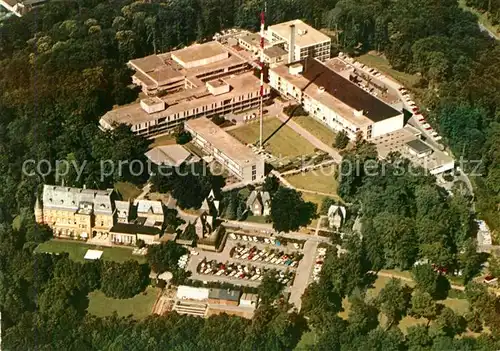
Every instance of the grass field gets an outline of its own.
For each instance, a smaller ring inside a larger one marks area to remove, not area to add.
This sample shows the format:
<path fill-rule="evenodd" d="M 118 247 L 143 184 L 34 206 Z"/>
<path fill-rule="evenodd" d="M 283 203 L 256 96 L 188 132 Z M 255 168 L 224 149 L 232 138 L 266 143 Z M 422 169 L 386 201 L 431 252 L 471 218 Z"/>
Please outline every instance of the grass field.
<path fill-rule="evenodd" d="M 304 200 L 305 201 L 312 202 L 316 204 L 317 204 L 318 209 L 318 213 L 319 213 L 321 206 L 322 203 L 325 198 L 329 198 L 327 196 L 315 194 L 310 193 L 302 192 L 302 197 Z"/>
<path fill-rule="evenodd" d="M 284 126 L 274 135 L 269 140 L 265 145 L 265 149 L 275 156 L 278 157 L 295 157 L 313 153 L 314 149 L 313 145 L 299 135 L 288 126 Z M 229 131 L 229 133 L 242 142 L 246 144 L 252 144 L 257 142 L 259 138 L 259 123 L 251 123 Z M 264 120 L 263 127 L 263 134 L 264 140 L 282 125 L 281 121 L 274 117 L 271 117 Z"/>
<path fill-rule="evenodd" d="M 419 78 L 418 76 L 395 70 L 391 66 L 385 57 L 377 55 L 371 52 L 360 56 L 356 58 L 356 60 L 368 66 L 375 68 L 381 72 L 404 84 L 407 87 L 412 87 L 418 82 Z"/>
<path fill-rule="evenodd" d="M 285 177 L 285 179 L 297 188 L 320 192 L 335 195 L 337 192 L 338 183 L 335 177 L 335 165 L 331 165 L 317 169 L 304 173 L 300 173 L 293 175 Z"/>
<path fill-rule="evenodd" d="M 83 262 L 85 254 L 88 249 L 94 249 L 103 251 L 102 259 L 119 262 L 123 262 L 132 259 L 136 260 L 141 263 L 145 262 L 145 258 L 141 256 L 132 255 L 132 249 L 117 247 L 103 247 L 92 245 L 88 245 L 82 242 L 66 240 L 51 240 L 41 244 L 36 248 L 36 252 L 62 253 L 64 252 L 68 253 L 70 258 L 75 261 Z"/>
<path fill-rule="evenodd" d="M 331 146 L 335 139 L 335 132 L 320 122 L 309 116 L 294 116 L 292 120 L 311 133 L 324 143 L 329 146 Z"/>
<path fill-rule="evenodd" d="M 114 187 L 117 192 L 121 195 L 122 199 L 126 201 L 135 199 L 137 196 L 141 194 L 141 189 L 138 188 L 138 187 L 131 183 L 127 182 L 117 182 Z"/>
<path fill-rule="evenodd" d="M 89 294 L 89 305 L 87 310 L 89 313 L 99 317 L 111 316 L 115 310 L 118 316 L 127 316 L 131 315 L 138 320 L 146 317 L 151 314 L 152 308 L 156 298 L 158 290 L 152 287 L 148 287 L 145 291 L 129 299 L 117 299 L 106 297 L 102 291 L 94 291 Z"/>

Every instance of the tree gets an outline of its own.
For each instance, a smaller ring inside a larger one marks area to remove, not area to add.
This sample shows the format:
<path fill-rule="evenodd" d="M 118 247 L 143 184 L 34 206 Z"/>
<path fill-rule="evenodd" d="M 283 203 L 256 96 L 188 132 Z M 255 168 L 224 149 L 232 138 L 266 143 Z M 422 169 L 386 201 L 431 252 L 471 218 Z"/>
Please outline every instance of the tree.
<path fill-rule="evenodd" d="M 466 323 L 465 319 L 461 316 L 457 315 L 452 309 L 448 307 L 444 307 L 435 322 L 431 327 L 431 331 L 433 335 L 440 335 L 453 337 L 460 334 L 464 332 L 466 327 Z"/>
<path fill-rule="evenodd" d="M 211 119 L 214 124 L 218 125 L 222 125 L 225 121 L 225 120 L 224 116 L 216 115 L 211 118 L 213 119 Z"/>
<path fill-rule="evenodd" d="M 284 285 L 278 281 L 277 274 L 276 270 L 272 270 L 265 273 L 263 279 L 258 288 L 258 292 L 260 300 L 263 304 L 269 304 L 278 298 L 283 290 Z"/>
<path fill-rule="evenodd" d="M 176 135 L 176 143 L 181 145 L 186 144 L 192 140 L 192 137 L 190 133 L 184 130 L 177 134 Z"/>
<path fill-rule="evenodd" d="M 410 326 L 407 331 L 407 338 L 406 336 L 409 351 L 413 351 L 426 350 L 432 345 L 432 339 L 429 335 L 428 331 L 428 327 L 424 325 L 417 325 L 413 326 Z"/>
<path fill-rule="evenodd" d="M 345 149 L 349 142 L 349 138 L 346 132 L 342 130 L 336 134 L 335 139 L 333 146 L 338 149 L 342 150 Z"/>
<path fill-rule="evenodd" d="M 172 271 L 176 270 L 179 258 L 183 255 L 187 253 L 186 249 L 172 241 L 167 241 L 166 243 L 162 243 L 158 245 L 153 245 L 149 247 L 146 256 L 147 261 L 153 271 L 160 274 L 166 271 Z"/>
<path fill-rule="evenodd" d="M 305 202 L 302 198 L 301 193 L 291 188 L 280 187 L 271 199 L 271 217 L 274 229 L 280 232 L 288 232 L 296 230 L 303 226 L 308 225 L 316 215 L 317 205 L 310 202 Z"/>
<path fill-rule="evenodd" d="M 265 179 L 263 186 L 263 191 L 267 191 L 268 192 L 272 195 L 279 189 L 279 185 L 280 185 L 278 178 L 272 175 L 268 175 Z"/>
<path fill-rule="evenodd" d="M 488 270 L 490 274 L 494 277 L 499 277 L 500 279 L 500 257 L 493 254 L 489 257 L 488 262 Z"/>
<path fill-rule="evenodd" d="M 462 269 L 463 282 L 466 284 L 475 276 L 481 271 L 482 264 L 484 261 L 484 255 L 478 252 L 477 247 L 476 241 L 470 237 L 469 239 L 465 241 L 464 246 L 463 252 L 460 253 L 459 258 L 460 266 Z"/>
<path fill-rule="evenodd" d="M 413 295 L 411 299 L 411 314 L 417 318 L 425 318 L 428 320 L 428 324 L 437 317 L 438 310 L 436 304 L 433 299 L 431 295 L 427 292 L 416 291 Z"/>
<path fill-rule="evenodd" d="M 450 284 L 448 280 L 443 276 L 435 271 L 431 265 L 427 264 L 422 264 L 415 266 L 412 270 L 412 274 L 413 278 L 416 284 L 419 291 L 428 293 L 430 296 L 436 299 L 445 299 L 447 296 L 450 288 Z"/>
<path fill-rule="evenodd" d="M 391 326 L 399 322 L 406 313 L 410 300 L 411 292 L 407 285 L 402 286 L 400 280 L 392 278 L 384 287 L 380 292 L 377 298 L 377 301 L 381 312 L 385 314 L 387 318 L 387 329 L 390 329 Z"/>
<path fill-rule="evenodd" d="M 101 277 L 102 290 L 106 296 L 121 299 L 130 298 L 143 291 L 147 284 L 148 272 L 147 267 L 141 266 L 136 260 L 130 260 L 123 263 L 108 261 L 103 262 Z"/>
<path fill-rule="evenodd" d="M 376 328 L 379 326 L 378 315 L 379 315 L 379 311 L 377 307 L 370 303 L 365 301 L 365 295 L 357 293 L 349 297 L 350 306 L 348 318 L 349 324 L 349 328 L 352 329 L 354 334 L 363 335 Z"/>

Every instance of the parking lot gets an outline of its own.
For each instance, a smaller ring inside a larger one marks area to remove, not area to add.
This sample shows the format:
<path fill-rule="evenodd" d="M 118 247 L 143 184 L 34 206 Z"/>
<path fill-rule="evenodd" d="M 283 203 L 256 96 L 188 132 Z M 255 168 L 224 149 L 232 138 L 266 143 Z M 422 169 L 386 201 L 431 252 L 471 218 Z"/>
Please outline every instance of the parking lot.
<path fill-rule="evenodd" d="M 301 302 L 301 297 L 309 283 L 313 281 L 313 272 L 319 244 L 316 240 L 282 242 L 278 239 L 260 234 L 256 235 L 250 235 L 246 233 L 245 241 L 242 233 L 232 233 L 236 235 L 229 235 L 224 249 L 221 253 L 202 251 L 197 255 L 191 255 L 187 264 L 186 269 L 192 272 L 192 279 L 209 282 L 226 282 L 236 285 L 257 287 L 260 283 L 263 272 L 270 269 L 277 270 L 278 278 L 290 286 L 284 289 L 291 292 L 290 301 L 300 310 Z M 253 249 L 254 254 L 250 260 L 250 254 L 243 258 L 250 251 L 242 253 L 243 249 Z M 209 274 L 204 274 L 210 261 L 213 268 Z M 258 253 L 265 258 L 253 260 Z M 199 272 L 202 262 L 206 262 L 203 271 Z M 239 258 L 235 255 L 236 249 L 240 247 Z M 245 277 L 240 278 L 243 272 Z M 274 258 L 279 258 L 272 263 Z M 273 258 L 271 252 L 275 254 Z M 223 270 L 228 272 L 219 272 Z"/>

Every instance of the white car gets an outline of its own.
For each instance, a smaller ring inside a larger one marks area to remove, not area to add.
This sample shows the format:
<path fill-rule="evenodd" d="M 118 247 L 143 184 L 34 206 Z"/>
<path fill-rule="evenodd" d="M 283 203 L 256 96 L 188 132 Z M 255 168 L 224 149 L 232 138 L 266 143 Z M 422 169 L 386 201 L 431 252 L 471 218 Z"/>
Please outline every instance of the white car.
<path fill-rule="evenodd" d="M 231 239 L 236 240 L 237 237 L 236 236 L 234 233 L 231 233 L 229 234 Z"/>

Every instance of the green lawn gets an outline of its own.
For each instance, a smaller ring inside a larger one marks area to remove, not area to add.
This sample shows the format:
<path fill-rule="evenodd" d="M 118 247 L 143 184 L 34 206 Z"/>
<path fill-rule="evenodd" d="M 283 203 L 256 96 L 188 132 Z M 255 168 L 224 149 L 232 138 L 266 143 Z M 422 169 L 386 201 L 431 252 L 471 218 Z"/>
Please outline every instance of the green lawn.
<path fill-rule="evenodd" d="M 297 156 L 310 154 L 314 152 L 314 146 L 294 131 L 289 126 L 284 126 L 275 134 L 269 140 L 265 145 L 265 149 L 275 156 L 278 157 L 297 157 Z M 228 132 L 244 144 L 253 144 L 258 142 L 259 138 L 259 123 L 250 123 L 230 131 Z M 263 136 L 264 140 L 282 125 L 282 122 L 278 119 L 274 117 L 269 117 L 264 120 L 263 125 Z"/>
<path fill-rule="evenodd" d="M 331 147 L 335 140 L 335 132 L 323 124 L 312 117 L 308 116 L 293 116 L 292 120 L 308 131 L 315 136 L 324 143 Z"/>
<path fill-rule="evenodd" d="M 327 196 L 315 194 L 310 193 L 302 192 L 302 197 L 304 201 L 311 202 L 317 204 L 318 210 L 318 215 L 323 202 L 325 198 L 329 198 Z"/>
<path fill-rule="evenodd" d="M 127 182 L 117 182 L 115 185 L 115 189 L 121 196 L 124 201 L 136 199 L 135 198 L 140 195 L 142 191 L 138 187 L 131 183 Z"/>
<path fill-rule="evenodd" d="M 144 292 L 137 295 L 132 298 L 126 299 L 117 299 L 106 297 L 102 291 L 96 291 L 92 292 L 88 295 L 89 299 L 89 305 L 87 310 L 89 313 L 99 317 L 111 316 L 115 310 L 118 316 L 127 316 L 131 315 L 135 318 L 140 319 L 144 318 L 151 314 L 153 305 L 156 300 L 158 289 L 149 286 Z"/>
<path fill-rule="evenodd" d="M 377 54 L 372 52 L 356 57 L 356 60 L 368 66 L 375 68 L 381 72 L 389 76 L 403 84 L 409 88 L 415 85 L 419 80 L 419 76 L 410 74 L 404 72 L 398 71 L 392 68 L 386 58 Z"/>
<path fill-rule="evenodd" d="M 335 195 L 337 192 L 338 183 L 335 177 L 335 169 L 336 165 L 329 165 L 314 170 L 285 177 L 285 179 L 297 188 L 320 192 Z"/>
<path fill-rule="evenodd" d="M 123 262 L 132 259 L 136 260 L 141 263 L 145 262 L 144 256 L 132 255 L 132 248 L 112 247 L 104 247 L 92 245 L 88 245 L 82 242 L 76 241 L 54 239 L 43 243 L 38 246 L 35 251 L 39 252 L 60 253 L 67 252 L 72 260 L 81 262 L 85 261 L 84 256 L 88 249 L 94 249 L 103 251 L 102 259 L 119 262 Z"/>

